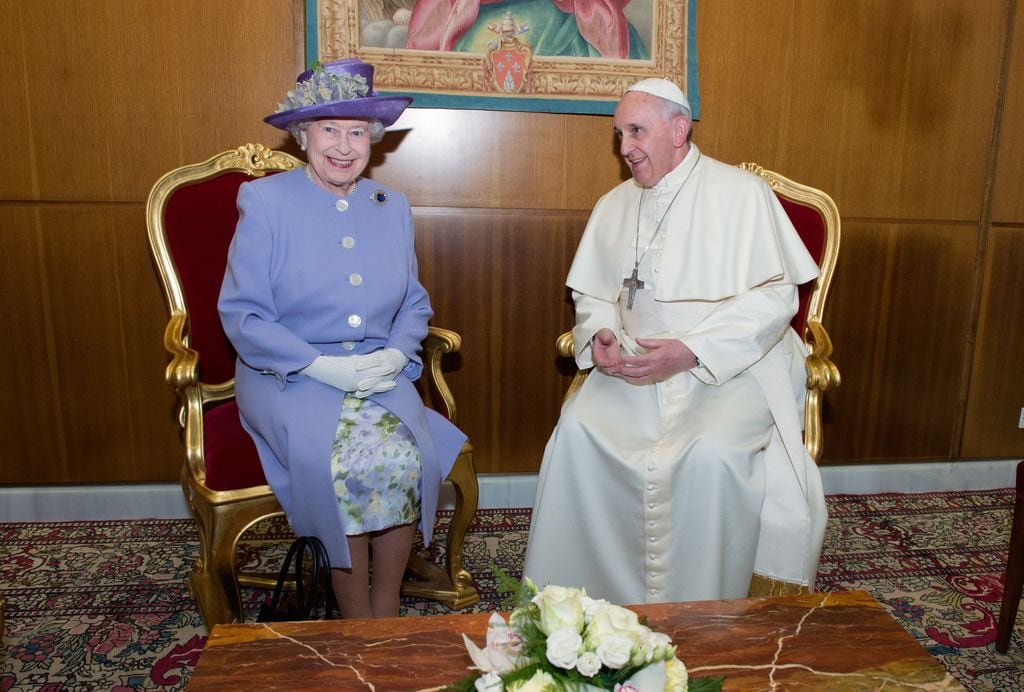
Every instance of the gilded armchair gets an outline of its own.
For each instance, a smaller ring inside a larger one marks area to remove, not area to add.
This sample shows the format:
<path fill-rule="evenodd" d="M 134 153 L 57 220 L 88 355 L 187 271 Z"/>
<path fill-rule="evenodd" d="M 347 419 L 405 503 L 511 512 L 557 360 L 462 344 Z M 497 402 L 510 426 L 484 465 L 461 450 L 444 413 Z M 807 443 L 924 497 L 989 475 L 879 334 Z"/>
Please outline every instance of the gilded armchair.
<path fill-rule="evenodd" d="M 804 414 L 804 443 L 815 462 L 820 461 L 822 447 L 822 393 L 840 385 L 840 373 L 831 359 L 832 342 L 822 322 L 825 303 L 837 261 L 840 239 L 840 218 L 833 200 L 823 191 L 797 183 L 779 174 L 752 163 L 742 163 L 739 167 L 763 178 L 773 189 L 811 255 L 819 265 L 820 273 L 818 278 L 799 287 L 799 309 L 790 324 L 803 339 L 808 351 L 806 362 L 806 398 Z M 571 332 L 565 332 L 556 340 L 556 347 L 561 357 L 574 358 L 574 346 Z M 589 371 L 577 371 L 566 393 L 566 398 L 571 397 L 581 386 Z"/>
<path fill-rule="evenodd" d="M 241 534 L 258 522 L 283 513 L 263 474 L 254 444 L 240 425 L 233 387 L 235 353 L 222 330 L 216 305 L 229 246 L 238 217 L 235 201 L 238 188 L 244 181 L 304 165 L 298 159 L 258 144 L 248 144 L 198 163 L 169 171 L 154 184 L 147 202 L 148 237 L 170 314 L 164 335 L 164 346 L 171 357 L 164 376 L 179 397 L 178 421 L 183 431 L 185 459 L 181 471 L 181 484 L 199 531 L 200 553 L 189 576 L 189 586 L 208 628 L 219 623 L 244 621 L 239 584 L 271 586 L 274 575 L 239 574 L 234 553 Z M 447 533 L 445 569 L 413 554 L 402 593 L 438 600 L 457 610 L 479 600 L 471 575 L 462 567 L 461 554 L 464 537 L 477 508 L 478 489 L 471 448 L 467 442 L 448 477 L 455 489 L 455 512 Z M 441 368 L 443 354 L 459 351 L 462 339 L 453 331 L 432 327 L 424 345 L 423 394 L 428 403 L 455 422 L 458 410 Z"/>

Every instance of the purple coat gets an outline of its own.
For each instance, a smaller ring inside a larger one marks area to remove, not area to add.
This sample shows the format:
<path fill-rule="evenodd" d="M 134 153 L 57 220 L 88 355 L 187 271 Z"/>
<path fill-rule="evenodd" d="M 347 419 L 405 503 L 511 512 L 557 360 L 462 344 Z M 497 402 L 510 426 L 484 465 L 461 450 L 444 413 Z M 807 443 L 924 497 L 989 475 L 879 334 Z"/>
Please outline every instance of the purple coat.
<path fill-rule="evenodd" d="M 440 483 L 446 478 L 467 436 L 441 415 L 425 407 L 413 383 L 422 373 L 421 347 L 432 312 L 427 293 L 418 280 L 411 210 L 403 194 L 364 178 L 350 195 L 345 211 L 335 206 L 340 198 L 318 188 L 299 169 L 244 183 L 238 193 L 239 222 L 231 245 L 218 307 L 226 334 L 238 352 L 235 387 L 242 425 L 254 439 L 265 475 L 297 535 L 316 535 L 325 543 L 333 567 L 350 567 L 345 527 L 334 490 L 329 460 L 343 401 L 342 391 L 298 373 L 320 355 L 356 355 L 394 347 L 410 358 L 392 390 L 370 398 L 397 416 L 413 433 L 422 460 L 420 529 L 426 544 L 431 538 Z"/>

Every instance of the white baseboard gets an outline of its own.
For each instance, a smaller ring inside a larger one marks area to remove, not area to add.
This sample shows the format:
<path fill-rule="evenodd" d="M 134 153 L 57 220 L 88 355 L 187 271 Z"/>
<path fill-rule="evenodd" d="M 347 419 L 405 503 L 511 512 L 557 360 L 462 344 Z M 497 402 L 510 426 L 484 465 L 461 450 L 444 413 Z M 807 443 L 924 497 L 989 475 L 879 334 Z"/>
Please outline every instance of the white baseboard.
<path fill-rule="evenodd" d="M 139 484 L 0 487 L 0 522 L 6 522 L 188 518 L 190 514 L 178 482 Z M 1009 460 L 846 465 L 822 467 L 822 476 L 826 494 L 920 493 L 959 490 L 982 490 L 1014 486 L 1017 459 Z M 533 505 L 537 476 L 531 473 L 517 474 L 480 474 L 480 509 L 527 508 Z M 454 490 L 447 482 L 442 488 L 439 507 L 446 510 L 454 507 Z"/>

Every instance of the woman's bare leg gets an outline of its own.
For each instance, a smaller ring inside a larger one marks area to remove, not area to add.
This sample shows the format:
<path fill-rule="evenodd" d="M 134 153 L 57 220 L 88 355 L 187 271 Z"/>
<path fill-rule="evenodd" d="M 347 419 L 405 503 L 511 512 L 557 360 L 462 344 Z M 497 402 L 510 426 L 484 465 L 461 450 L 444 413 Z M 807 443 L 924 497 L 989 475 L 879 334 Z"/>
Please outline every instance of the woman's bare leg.
<path fill-rule="evenodd" d="M 370 592 L 370 603 L 374 617 L 390 617 L 399 615 L 401 585 L 416 533 L 416 522 L 409 524 L 393 527 L 372 535 L 370 541 L 373 554 L 373 577 Z"/>
<path fill-rule="evenodd" d="M 331 570 L 333 589 L 342 618 L 370 618 L 374 616 L 370 600 L 369 577 L 369 540 L 367 535 L 348 536 L 348 544 L 351 561 L 351 568 L 335 568 Z"/>

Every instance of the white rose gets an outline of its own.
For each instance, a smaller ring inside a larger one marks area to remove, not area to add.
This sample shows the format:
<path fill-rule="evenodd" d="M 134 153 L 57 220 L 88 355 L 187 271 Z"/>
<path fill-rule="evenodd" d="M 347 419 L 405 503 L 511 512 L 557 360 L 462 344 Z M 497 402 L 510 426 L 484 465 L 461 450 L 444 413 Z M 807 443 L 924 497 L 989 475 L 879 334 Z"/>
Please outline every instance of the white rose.
<path fill-rule="evenodd" d="M 601 665 L 601 661 L 599 657 L 596 653 L 587 651 L 580 655 L 576 663 L 576 668 L 579 673 L 587 677 L 591 677 L 595 675 L 600 671 Z"/>
<path fill-rule="evenodd" d="M 543 671 L 538 670 L 529 680 L 513 683 L 507 688 L 510 692 L 514 691 L 519 692 L 543 692 L 551 688 L 556 685 L 555 679 L 549 674 Z"/>
<path fill-rule="evenodd" d="M 686 692 L 688 685 L 688 672 L 683 662 L 677 658 L 673 658 L 666 661 L 666 680 L 664 692 Z"/>
<path fill-rule="evenodd" d="M 629 638 L 611 635 L 602 639 L 596 650 L 596 653 L 604 665 L 612 669 L 617 669 L 621 668 L 631 660 L 631 651 L 633 643 Z"/>
<path fill-rule="evenodd" d="M 634 649 L 631 663 L 636 666 L 641 666 L 653 662 L 666 660 L 675 656 L 676 649 L 668 635 L 658 632 L 648 632 L 640 636 L 639 647 Z"/>
<path fill-rule="evenodd" d="M 579 653 L 582 648 L 582 637 L 570 627 L 564 627 L 551 633 L 547 639 L 546 658 L 554 665 L 567 670 L 571 669 L 576 665 Z"/>
<path fill-rule="evenodd" d="M 475 680 L 475 689 L 479 692 L 502 692 L 504 689 L 504 684 L 500 675 L 495 672 L 489 672 Z"/>
<path fill-rule="evenodd" d="M 577 634 L 583 630 L 584 618 L 582 603 L 585 592 L 580 589 L 549 585 L 533 598 L 533 602 L 538 606 L 540 615 L 539 628 L 545 635 L 549 635 L 556 630 L 565 627 L 571 627 Z"/>
<path fill-rule="evenodd" d="M 637 614 L 630 610 L 610 604 L 605 604 L 595 608 L 584 635 L 588 648 L 595 649 L 609 636 L 623 637 L 629 640 L 633 646 L 639 647 L 643 638 L 649 637 L 650 629 L 640 623 Z"/>
<path fill-rule="evenodd" d="M 656 661 L 663 660 L 669 660 L 675 657 L 677 648 L 673 645 L 671 638 L 667 635 L 662 633 L 653 633 L 648 644 L 651 648 L 652 652 L 652 660 Z"/>
<path fill-rule="evenodd" d="M 589 622 L 597 611 L 606 606 L 610 605 L 609 602 L 603 599 L 593 599 L 585 595 L 582 599 L 582 605 L 586 621 Z"/>

